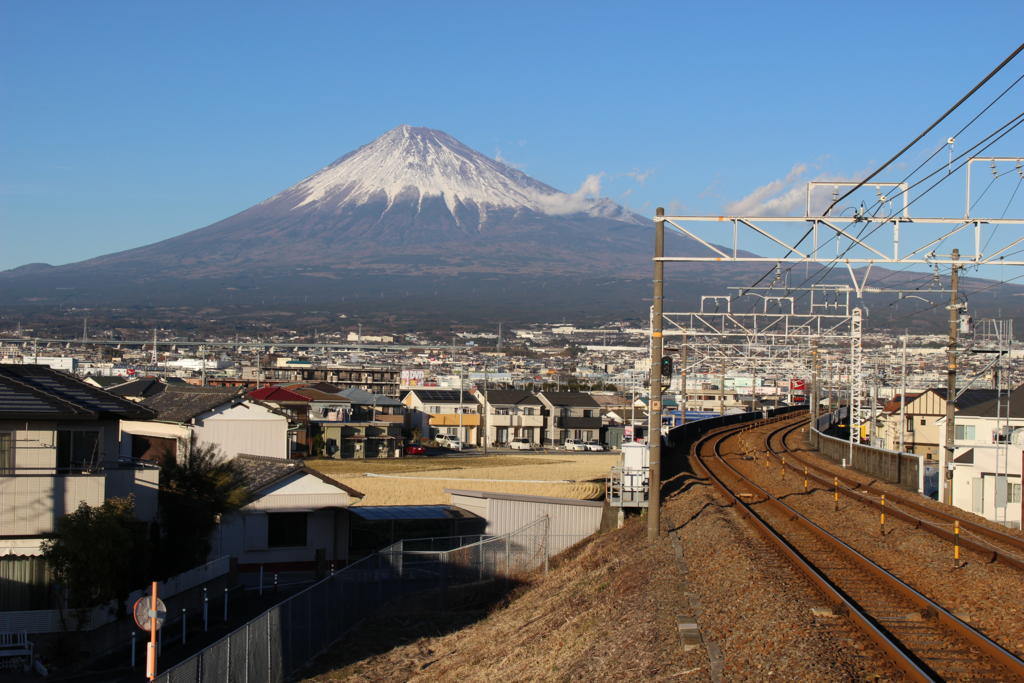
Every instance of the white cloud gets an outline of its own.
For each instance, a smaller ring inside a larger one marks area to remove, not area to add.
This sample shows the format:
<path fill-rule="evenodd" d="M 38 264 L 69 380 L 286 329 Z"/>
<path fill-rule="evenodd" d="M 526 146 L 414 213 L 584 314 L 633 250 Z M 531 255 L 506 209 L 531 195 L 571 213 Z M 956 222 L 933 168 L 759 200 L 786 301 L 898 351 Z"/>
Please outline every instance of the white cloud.
<path fill-rule="evenodd" d="M 632 178 L 639 184 L 643 185 L 647 178 L 651 176 L 653 172 L 653 169 L 649 169 L 644 171 L 641 171 L 637 169 L 634 170 L 626 173 L 625 175 Z"/>
<path fill-rule="evenodd" d="M 729 203 L 724 208 L 724 214 L 736 216 L 772 216 L 793 215 L 800 206 L 804 198 L 805 186 L 802 179 L 808 168 L 806 164 L 800 163 L 794 165 L 784 178 L 777 179 L 757 188 L 752 192 L 738 201 Z"/>
<path fill-rule="evenodd" d="M 602 172 L 587 176 L 577 191 L 570 194 L 561 193 L 552 195 L 544 194 L 537 194 L 535 199 L 545 212 L 553 214 L 566 214 L 584 211 L 594 206 L 595 202 L 601 198 L 601 179 L 606 174 Z"/>

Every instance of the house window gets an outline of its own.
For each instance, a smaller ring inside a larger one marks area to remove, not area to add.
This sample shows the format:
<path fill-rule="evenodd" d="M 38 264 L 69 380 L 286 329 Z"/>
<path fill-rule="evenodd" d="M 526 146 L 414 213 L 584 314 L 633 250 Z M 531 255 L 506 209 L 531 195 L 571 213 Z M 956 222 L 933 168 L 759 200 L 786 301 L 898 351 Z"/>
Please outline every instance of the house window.
<path fill-rule="evenodd" d="M 96 466 L 99 462 L 99 431 L 71 430 L 57 430 L 57 470 L 64 473 L 84 470 Z"/>
<path fill-rule="evenodd" d="M 307 512 L 288 512 L 286 513 L 268 513 L 267 518 L 267 547 L 290 547 L 305 546 L 307 542 Z"/>
<path fill-rule="evenodd" d="M 498 415 L 509 415 L 510 413 L 510 409 L 508 408 L 496 408 L 495 410 L 495 414 Z"/>
<path fill-rule="evenodd" d="M 434 405 L 432 405 L 428 407 L 428 409 L 429 413 L 436 414 L 440 413 L 440 406 Z"/>
<path fill-rule="evenodd" d="M 1022 484 L 1007 481 L 1007 503 L 1021 503 L 1022 489 Z"/>
<path fill-rule="evenodd" d="M 12 474 L 15 466 L 14 455 L 14 443 L 13 434 L 9 432 L 0 432 L 0 474 Z"/>
<path fill-rule="evenodd" d="M 920 420 L 920 424 L 921 426 L 925 426 L 926 424 L 926 420 L 925 418 L 921 418 Z"/>
<path fill-rule="evenodd" d="M 954 425 L 954 440 L 975 440 L 975 425 Z"/>
<path fill-rule="evenodd" d="M 535 415 L 535 409 L 533 408 L 523 407 L 525 408 L 521 408 L 522 414 L 525 415 Z"/>
<path fill-rule="evenodd" d="M 589 409 L 584 409 L 583 412 L 583 417 L 585 418 L 589 418 L 593 417 L 593 411 Z"/>

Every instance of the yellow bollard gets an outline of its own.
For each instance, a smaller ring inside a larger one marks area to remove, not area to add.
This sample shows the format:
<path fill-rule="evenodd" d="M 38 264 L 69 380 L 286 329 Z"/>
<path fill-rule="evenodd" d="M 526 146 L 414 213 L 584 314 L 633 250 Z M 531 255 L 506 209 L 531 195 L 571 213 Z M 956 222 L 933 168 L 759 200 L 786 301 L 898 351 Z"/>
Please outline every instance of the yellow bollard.
<path fill-rule="evenodd" d="M 959 521 L 955 519 L 954 524 L 954 568 L 958 568 L 960 564 L 960 557 L 959 534 L 960 534 Z"/>
<path fill-rule="evenodd" d="M 805 464 L 804 471 L 804 479 L 803 483 L 804 487 L 804 493 L 808 492 L 809 483 L 808 476 L 808 469 Z"/>
<path fill-rule="evenodd" d="M 781 456 L 780 474 L 781 478 L 785 479 L 785 460 L 784 455 L 782 458 Z"/>
<path fill-rule="evenodd" d="M 835 511 L 839 511 L 839 502 L 838 479 L 837 475 L 834 479 L 834 505 Z"/>
<path fill-rule="evenodd" d="M 881 494 L 881 506 L 880 523 L 880 527 L 881 535 L 884 536 L 885 534 L 885 494 Z"/>

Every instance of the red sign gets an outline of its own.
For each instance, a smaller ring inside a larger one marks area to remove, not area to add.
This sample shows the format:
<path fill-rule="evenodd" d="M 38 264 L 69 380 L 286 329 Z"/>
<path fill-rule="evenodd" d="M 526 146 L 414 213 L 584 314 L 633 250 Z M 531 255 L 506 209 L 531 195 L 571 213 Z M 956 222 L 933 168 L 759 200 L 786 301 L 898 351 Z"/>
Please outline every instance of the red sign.
<path fill-rule="evenodd" d="M 127 368 L 127 375 L 129 376 L 133 376 L 135 375 L 137 371 L 133 368 L 129 368 L 128 370 Z"/>
<path fill-rule="evenodd" d="M 801 379 L 790 379 L 790 391 L 805 391 L 805 381 Z"/>

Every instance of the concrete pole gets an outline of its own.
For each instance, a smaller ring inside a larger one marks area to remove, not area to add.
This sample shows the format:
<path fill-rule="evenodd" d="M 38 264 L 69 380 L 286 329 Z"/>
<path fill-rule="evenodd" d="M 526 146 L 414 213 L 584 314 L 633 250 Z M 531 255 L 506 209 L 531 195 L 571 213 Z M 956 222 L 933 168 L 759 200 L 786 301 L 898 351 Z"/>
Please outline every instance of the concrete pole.
<path fill-rule="evenodd" d="M 688 343 L 685 331 L 682 338 L 681 355 L 681 424 L 685 425 L 687 421 L 686 415 L 687 407 L 687 374 L 688 352 Z"/>
<path fill-rule="evenodd" d="M 907 385 L 906 382 L 907 374 L 906 370 L 907 352 L 907 332 L 906 329 L 902 338 L 901 361 L 900 416 L 898 452 L 904 452 L 905 446 L 905 430 L 906 426 L 905 419 L 905 409 Z"/>
<path fill-rule="evenodd" d="M 818 385 L 819 379 L 819 366 L 818 343 L 818 339 L 813 339 L 811 352 L 812 356 L 812 380 L 811 411 L 812 427 L 816 429 L 819 410 L 820 393 Z"/>
<path fill-rule="evenodd" d="M 955 429 L 955 401 L 957 381 L 957 353 L 959 318 L 958 289 L 959 279 L 959 267 L 957 263 L 960 254 L 958 248 L 952 251 L 951 288 L 949 310 L 949 340 L 947 350 L 947 389 L 946 422 L 944 446 L 940 451 L 940 462 L 939 501 L 951 504 L 952 491 L 947 475 L 948 465 L 952 460 L 954 451 Z"/>
<path fill-rule="evenodd" d="M 653 288 L 650 349 L 651 362 L 648 430 L 649 466 L 648 539 L 654 542 L 660 534 L 661 440 L 661 359 L 663 352 L 663 332 L 664 262 L 660 260 L 664 255 L 664 208 L 658 207 L 656 211 L 655 230 L 655 244 L 653 270 Z"/>

